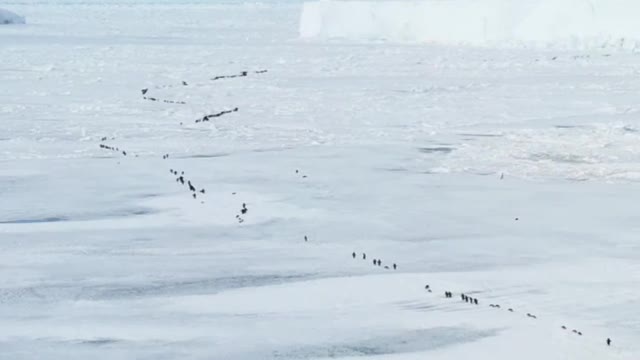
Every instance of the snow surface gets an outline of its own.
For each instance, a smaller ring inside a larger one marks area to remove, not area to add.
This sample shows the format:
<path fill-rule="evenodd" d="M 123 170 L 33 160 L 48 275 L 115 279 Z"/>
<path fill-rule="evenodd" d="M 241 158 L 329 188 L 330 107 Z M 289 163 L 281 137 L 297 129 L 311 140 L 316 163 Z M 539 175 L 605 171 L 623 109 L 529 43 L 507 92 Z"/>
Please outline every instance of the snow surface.
<path fill-rule="evenodd" d="M 322 0 L 305 3 L 301 16 L 300 35 L 305 38 L 315 38 L 382 39 L 390 41 L 417 42 L 464 43 L 477 45 L 510 46 L 519 44 L 544 46 L 583 47 L 613 47 L 629 49 L 636 49 L 640 43 L 640 24 L 637 20 L 637 15 L 640 11 L 640 4 L 633 0 L 479 0 L 363 1 Z"/>
<path fill-rule="evenodd" d="M 633 52 L 472 48 L 454 46 L 298 40 L 298 24 L 302 3 L 173 3 L 39 2 L 13 1 L 13 8 L 31 19 L 27 27 L 0 27 L 0 60 L 0 359 L 352 359 L 637 359 L 640 354 L 640 246 L 638 242 L 640 190 L 639 61 Z M 195 200 L 169 169 L 180 170 L 198 188 L 207 189 Z M 458 301 L 461 291 L 481 300 L 477 307 Z M 194 120 L 237 107 L 239 111 L 198 123 Z M 182 104 L 152 101 L 148 98 L 186 102 Z M 383 267 L 373 267 L 373 258 L 383 259 Z M 243 202 L 249 210 L 238 222 Z"/>

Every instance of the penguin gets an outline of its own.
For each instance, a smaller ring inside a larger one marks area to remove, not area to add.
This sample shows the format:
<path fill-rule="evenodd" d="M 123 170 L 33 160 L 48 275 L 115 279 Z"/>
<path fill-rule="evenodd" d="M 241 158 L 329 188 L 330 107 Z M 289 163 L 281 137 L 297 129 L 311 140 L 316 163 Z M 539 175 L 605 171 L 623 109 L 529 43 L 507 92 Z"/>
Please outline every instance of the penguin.
<path fill-rule="evenodd" d="M 354 251 L 352 254 L 352 258 L 355 259 L 356 258 L 356 254 Z"/>

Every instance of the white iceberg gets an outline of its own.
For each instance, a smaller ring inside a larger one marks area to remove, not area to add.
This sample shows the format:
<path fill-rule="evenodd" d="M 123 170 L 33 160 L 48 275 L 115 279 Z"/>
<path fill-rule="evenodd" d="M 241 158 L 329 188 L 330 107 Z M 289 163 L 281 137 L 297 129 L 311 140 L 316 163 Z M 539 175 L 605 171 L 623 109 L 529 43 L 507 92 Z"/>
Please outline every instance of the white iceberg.
<path fill-rule="evenodd" d="M 354 40 L 368 40 L 377 39 L 400 42 L 434 42 L 452 44 L 463 43 L 477 45 L 497 45 L 519 43 L 533 43 L 545 46 L 551 44 L 579 46 L 615 46 L 635 49 L 640 46 L 640 22 L 636 21 L 640 5 L 634 0 L 414 0 L 358 0 L 354 1 L 336 0 L 318 0 L 304 3 L 300 23 L 300 37 L 305 38 L 340 38 Z"/>
<path fill-rule="evenodd" d="M 0 25 L 17 24 L 25 24 L 25 18 L 14 13 L 10 11 L 0 8 Z"/>

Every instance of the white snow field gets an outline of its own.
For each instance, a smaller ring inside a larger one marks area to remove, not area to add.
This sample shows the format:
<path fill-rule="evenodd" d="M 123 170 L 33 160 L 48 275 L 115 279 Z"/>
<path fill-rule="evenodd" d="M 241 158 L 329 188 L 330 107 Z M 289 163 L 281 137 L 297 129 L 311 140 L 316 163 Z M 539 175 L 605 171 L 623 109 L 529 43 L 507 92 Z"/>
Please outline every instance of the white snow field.
<path fill-rule="evenodd" d="M 410 360 L 417 359 L 638 359 L 640 355 L 640 212 L 640 104 L 640 60 L 633 51 L 502 48 L 298 38 L 303 2 L 115 1 L 11 1 L 10 8 L 30 19 L 27 25 L 0 28 L 0 359 L 155 359 L 222 359 L 226 360 L 315 359 Z M 460 301 L 461 292 L 479 300 L 478 306 Z"/>
<path fill-rule="evenodd" d="M 0 25 L 20 24 L 24 24 L 26 20 L 22 17 L 12 12 L 5 9 L 0 8 Z"/>
<path fill-rule="evenodd" d="M 374 39 L 409 42 L 422 42 L 457 43 L 497 46 L 520 46 L 525 45 L 582 48 L 607 47 L 633 49 L 640 47 L 640 24 L 637 20 L 640 4 L 634 0 L 414 0 L 353 1 L 343 0 L 320 0 L 305 3 L 301 17 L 300 32 L 302 37 L 365 39 Z"/>

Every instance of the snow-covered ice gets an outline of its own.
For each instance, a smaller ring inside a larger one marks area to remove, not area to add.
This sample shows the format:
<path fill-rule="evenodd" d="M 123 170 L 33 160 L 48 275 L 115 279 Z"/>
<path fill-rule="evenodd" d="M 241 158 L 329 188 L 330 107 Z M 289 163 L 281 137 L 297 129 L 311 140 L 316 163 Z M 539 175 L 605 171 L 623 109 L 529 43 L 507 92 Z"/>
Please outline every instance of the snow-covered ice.
<path fill-rule="evenodd" d="M 0 85 L 0 359 L 213 359 L 246 360 L 281 359 L 636 359 L 640 355 L 638 205 L 640 201 L 640 127 L 637 97 L 640 87 L 638 55 L 627 49 L 570 50 L 530 48 L 502 48 L 298 38 L 303 2 L 126 1 L 74 1 L 37 2 L 13 0 L 10 7 L 30 20 L 24 27 L 0 27 L 0 55 Z M 177 171 L 199 191 L 196 198 L 169 170 Z M 477 306 L 459 301 L 461 291 L 480 300 Z M 197 123 L 197 119 L 238 107 L 238 111 Z M 454 299 L 444 298 L 444 291 L 454 291 Z"/>

